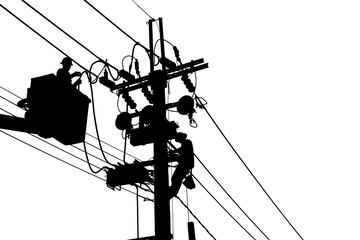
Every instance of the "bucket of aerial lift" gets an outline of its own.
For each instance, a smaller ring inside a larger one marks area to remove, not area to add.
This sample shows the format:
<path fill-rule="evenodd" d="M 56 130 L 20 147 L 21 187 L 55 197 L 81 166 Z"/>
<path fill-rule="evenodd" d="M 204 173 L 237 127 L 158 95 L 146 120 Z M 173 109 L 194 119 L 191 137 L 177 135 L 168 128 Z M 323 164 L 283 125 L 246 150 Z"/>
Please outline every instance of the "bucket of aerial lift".
<path fill-rule="evenodd" d="M 25 114 L 25 118 L 35 129 L 40 136 L 46 138 L 52 137 L 64 144 L 67 145 L 83 142 L 85 138 L 88 110 L 88 106 L 91 101 L 87 96 L 83 94 L 72 85 L 67 83 L 62 79 L 60 79 L 53 74 L 32 78 L 30 88 L 28 88 L 27 97 L 27 103 L 28 109 Z"/>

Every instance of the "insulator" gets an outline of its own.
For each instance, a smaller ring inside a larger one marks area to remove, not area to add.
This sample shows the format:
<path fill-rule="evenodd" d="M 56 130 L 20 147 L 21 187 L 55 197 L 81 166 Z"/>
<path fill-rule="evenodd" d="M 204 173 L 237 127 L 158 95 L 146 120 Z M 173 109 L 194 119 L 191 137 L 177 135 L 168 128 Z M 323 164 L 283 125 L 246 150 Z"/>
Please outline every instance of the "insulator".
<path fill-rule="evenodd" d="M 106 70 L 104 72 L 104 76 L 102 77 L 100 77 L 99 82 L 105 86 L 111 89 L 114 87 L 115 87 L 115 83 L 109 80 L 108 78 L 108 74 Z"/>
<path fill-rule="evenodd" d="M 135 68 L 136 74 L 140 77 L 139 63 L 137 58 L 135 61 Z"/>
<path fill-rule="evenodd" d="M 149 90 L 147 86 L 144 86 L 141 90 L 146 98 L 149 102 L 150 103 L 152 104 L 153 102 L 153 95 L 150 90 Z"/>
<path fill-rule="evenodd" d="M 119 71 L 119 76 L 123 78 L 128 81 L 133 81 L 135 80 L 135 76 L 134 76 L 128 72 L 122 69 L 122 70 Z"/>
<path fill-rule="evenodd" d="M 183 75 L 181 78 L 189 92 L 195 92 L 195 88 L 191 81 L 188 77 L 187 75 Z"/>
<path fill-rule="evenodd" d="M 176 58 L 179 63 L 182 64 L 181 59 L 179 55 L 179 52 L 176 46 L 173 46 L 173 48 L 175 55 Z"/>
<path fill-rule="evenodd" d="M 164 65 L 168 68 L 173 70 L 174 69 L 176 68 L 176 63 L 175 63 L 170 60 L 166 58 L 161 58 L 160 61 L 160 63 Z"/>
<path fill-rule="evenodd" d="M 129 106 L 131 109 L 135 109 L 137 105 L 131 97 L 128 92 L 124 92 L 122 95 L 122 96 L 125 101 Z"/>

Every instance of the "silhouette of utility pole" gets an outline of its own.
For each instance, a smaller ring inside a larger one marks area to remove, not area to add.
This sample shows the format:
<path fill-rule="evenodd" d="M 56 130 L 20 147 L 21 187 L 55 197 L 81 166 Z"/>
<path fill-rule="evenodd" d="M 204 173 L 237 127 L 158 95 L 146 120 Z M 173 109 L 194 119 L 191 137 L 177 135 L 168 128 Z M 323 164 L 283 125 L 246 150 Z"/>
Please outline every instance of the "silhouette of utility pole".
<path fill-rule="evenodd" d="M 163 26 L 162 18 L 159 18 L 159 23 L 161 55 L 159 60 L 162 65 L 162 70 L 154 70 L 155 65 L 154 62 L 155 55 L 153 51 L 153 29 L 152 25 L 155 20 L 151 19 L 149 22 L 149 39 L 150 71 L 149 75 L 137 79 L 131 78 L 126 82 L 116 85 L 105 78 L 99 82 L 110 88 L 111 91 L 117 90 L 118 95 L 122 95 L 129 105 L 135 105 L 130 97 L 129 99 L 129 92 L 150 85 L 152 92 L 152 105 L 148 105 L 140 112 L 130 114 L 128 113 L 119 115 L 117 121 L 120 123 L 116 126 L 122 130 L 126 130 L 130 137 L 130 142 L 133 146 L 144 145 L 153 142 L 154 160 L 140 163 L 139 164 L 145 166 L 154 165 L 154 195 L 155 205 L 154 209 L 155 221 L 155 236 L 136 239 L 143 239 L 168 240 L 172 239 L 171 231 L 170 212 L 170 201 L 171 197 L 169 189 L 168 162 L 172 160 L 168 157 L 167 145 L 168 141 L 174 138 L 176 133 L 178 126 L 175 122 L 169 122 L 165 115 L 168 108 L 177 107 L 180 114 L 192 116 L 193 111 L 193 101 L 190 96 L 185 96 L 176 103 L 170 103 L 166 104 L 165 97 L 165 90 L 169 79 L 187 75 L 193 72 L 207 68 L 209 64 L 203 64 L 203 58 L 183 64 L 177 65 L 165 57 Z M 137 129 L 133 129 L 131 123 L 131 118 L 140 116 L 140 125 Z M 148 121 L 144 126 L 141 119 L 146 113 L 146 108 L 151 110 L 150 115 L 146 115 L 145 119 Z"/>

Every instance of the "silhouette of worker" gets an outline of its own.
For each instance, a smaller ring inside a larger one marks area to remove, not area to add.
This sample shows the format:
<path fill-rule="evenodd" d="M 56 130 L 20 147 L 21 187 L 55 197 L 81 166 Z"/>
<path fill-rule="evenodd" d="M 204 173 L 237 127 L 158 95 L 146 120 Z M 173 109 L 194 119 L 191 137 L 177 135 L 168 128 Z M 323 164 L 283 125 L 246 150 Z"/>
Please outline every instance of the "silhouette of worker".
<path fill-rule="evenodd" d="M 178 155 L 177 162 L 178 160 L 178 164 L 175 170 L 171 180 L 172 180 L 172 184 L 170 187 L 170 196 L 173 197 L 177 195 L 181 186 L 181 184 L 184 179 L 194 166 L 194 158 L 193 147 L 192 143 L 188 138 L 187 140 L 187 135 L 184 133 L 177 133 L 174 140 L 182 145 L 178 149 L 174 150 Z"/>
<path fill-rule="evenodd" d="M 71 74 L 70 75 L 69 71 L 72 65 L 72 59 L 68 57 L 66 57 L 62 60 L 61 64 L 63 65 L 62 68 L 59 69 L 56 74 L 59 79 L 65 83 L 70 84 L 72 84 L 72 81 L 71 81 L 73 77 L 79 76 L 82 74 L 79 72 L 75 72 Z M 75 87 L 82 83 L 80 79 L 73 84 Z"/>

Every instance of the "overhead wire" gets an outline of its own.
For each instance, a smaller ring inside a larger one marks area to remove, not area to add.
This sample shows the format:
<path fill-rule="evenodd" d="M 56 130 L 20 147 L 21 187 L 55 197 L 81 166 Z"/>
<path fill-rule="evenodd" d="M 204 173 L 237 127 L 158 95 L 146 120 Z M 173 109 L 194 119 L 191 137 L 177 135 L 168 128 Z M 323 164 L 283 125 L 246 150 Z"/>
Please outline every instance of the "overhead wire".
<path fill-rule="evenodd" d="M 118 151 L 123 152 L 124 152 L 124 151 L 104 141 L 100 140 L 102 143 Z M 137 159 L 141 161 L 140 159 L 128 153 L 126 153 L 127 155 L 135 159 Z M 95 139 L 97 139 L 96 137 L 88 133 L 85 134 Z"/>
<path fill-rule="evenodd" d="M 50 41 L 33 28 L 30 26 L 25 22 L 8 9 L 1 4 L 0 5 L 1 9 L 2 8 L 11 15 L 36 34 L 48 43 L 53 47 L 63 54 L 64 55 L 68 57 L 70 56 L 67 54 Z M 71 58 L 74 63 L 75 63 L 81 68 L 86 71 L 89 71 L 84 67 L 80 64 L 80 63 L 75 60 Z M 91 72 L 88 73 L 97 76 Z"/>
<path fill-rule="evenodd" d="M 57 47 L 52 43 L 27 24 L 11 12 L 6 8 L 0 4 L 0 6 L 22 23 L 38 35 L 42 38 L 59 51 L 65 55 L 67 56 L 69 56 L 62 51 L 62 50 Z M 105 16 L 93 6 L 88 2 L 89 1 L 83 0 L 87 3 L 99 13 L 115 26 L 126 35 L 135 42 L 137 43 L 141 46 L 147 51 L 149 51 L 148 49 L 139 43 L 137 42 L 129 35 L 120 28 L 117 26 L 109 19 Z M 74 62 L 82 68 L 86 70 L 84 67 L 82 67 L 79 63 L 74 60 Z M 27 4 L 24 0 L 23 2 L 24 2 Z M 94 74 L 90 72 L 90 73 L 94 75 Z M 99 137 L 98 135 L 98 139 L 99 141 Z M 112 163 L 107 162 L 110 164 Z"/>
<path fill-rule="evenodd" d="M 55 155 L 49 153 L 31 144 L 16 137 L 0 129 L 0 132 L 19 141 L 22 143 L 27 145 L 35 149 L 52 157 L 75 168 L 92 176 L 104 181 L 106 181 L 106 180 L 96 175 L 90 173 L 81 168 L 78 167 L 72 164 L 67 162 L 60 158 L 55 156 Z"/>
<path fill-rule="evenodd" d="M 5 88 L 1 86 L 0 87 L 0 88 L 14 96 L 20 99 L 21 99 L 21 97 Z M 123 151 L 112 145 L 108 143 L 101 140 L 100 140 L 101 142 L 110 147 L 118 151 L 123 152 Z M 123 162 L 123 159 L 120 158 L 106 151 L 103 151 L 103 152 L 112 157 L 118 160 Z M 6 98 L 2 96 L 0 96 L 0 98 L 1 98 L 6 101 L 17 107 L 18 107 L 16 104 Z M 101 150 L 100 148 L 88 142 L 84 141 L 84 142 L 92 147 L 97 148 L 95 149 Z M 91 156 L 100 160 L 104 162 L 106 162 L 105 160 L 97 157 L 93 155 L 88 153 Z M 88 133 L 85 134 L 87 135 L 97 140 L 99 139 L 97 138 L 92 135 Z M 85 151 L 73 145 L 70 145 L 73 147 L 79 150 L 84 152 Z M 128 155 L 134 158 L 134 159 L 138 159 L 140 161 L 139 159 L 134 156 L 127 153 L 126 154 Z"/>
<path fill-rule="evenodd" d="M 106 181 L 106 180 L 98 176 L 88 172 L 70 163 L 69 163 L 62 159 L 41 149 L 14 136 L 0 129 L 0 132 L 4 133 L 4 134 L 9 136 L 35 149 L 63 162 L 78 169 L 104 181 Z M 73 157 L 78 159 L 84 162 L 86 162 L 87 161 L 83 159 L 53 144 L 52 144 L 45 140 L 33 134 L 28 133 L 28 134 L 37 139 L 63 152 L 68 154 Z M 155 201 L 151 199 L 150 198 L 139 195 L 142 198 L 146 201 Z M 1 110 L 9 114 L 14 116 L 13 114 L 4 109 L 0 107 L 0 111 Z M 137 194 L 125 188 L 121 188 L 123 189 L 127 192 L 131 193 L 135 195 Z M 92 166 L 97 168 L 99 169 L 101 168 L 93 164 L 91 164 Z"/>
<path fill-rule="evenodd" d="M 136 1 L 132 0 L 133 3 L 147 15 L 150 19 L 155 19 L 147 13 Z"/>
<path fill-rule="evenodd" d="M 91 171 L 94 173 L 97 173 L 106 168 L 108 167 L 103 167 L 101 168 L 93 164 L 90 164 L 88 157 L 88 155 L 89 155 L 102 161 L 105 161 L 91 154 L 87 153 L 86 148 L 86 146 L 84 146 L 84 150 L 81 149 L 73 145 L 71 145 L 72 147 L 85 153 L 86 159 L 88 160 L 85 160 L 57 146 L 48 142 L 34 134 L 27 133 L 29 134 L 35 138 L 50 145 L 51 146 L 72 156 L 84 162 L 87 162 Z M 20 98 L 20 97 L 12 92 L 1 86 L 0 87 L 2 89 L 11 94 Z M 4 99 L 5 100 L 15 106 L 18 107 L 17 105 L 9 100 L 2 96 L 0 96 L 0 98 Z M 15 115 L 11 113 L 0 107 L 0 109 L 10 115 L 15 116 Z M 91 165 L 101 170 L 98 171 L 94 171 L 91 166 Z M 147 190 L 141 187 L 138 187 L 145 191 L 147 191 Z M 125 190 L 130 192 L 134 194 L 134 193 L 128 190 L 123 188 Z M 148 200 L 148 198 L 146 199 L 147 198 L 140 196 L 146 200 Z M 92 146 L 94 145 L 88 144 Z"/>
<path fill-rule="evenodd" d="M 256 240 L 252 234 L 243 226 L 240 223 L 224 206 L 217 200 L 203 184 L 196 178 L 194 174 L 192 176 L 209 195 L 213 198 L 216 202 L 230 217 L 245 231 L 252 239 Z M 269 239 L 268 237 L 267 239 Z"/>
<path fill-rule="evenodd" d="M 118 69 L 105 61 L 92 51 L 76 39 L 69 34 L 64 30 L 52 21 L 39 11 L 27 2 L 24 0 L 21 1 L 24 3 L 30 8 L 42 17 L 59 30 L 67 36 L 74 41 L 83 48 L 95 57 L 113 68 L 118 71 L 119 71 Z"/>
<path fill-rule="evenodd" d="M 93 169 L 89 160 L 87 151 L 85 142 L 83 142 L 84 151 L 85 151 L 86 160 L 88 164 L 89 168 L 90 169 L 92 173 L 97 174 L 103 170 L 107 170 L 110 168 L 106 167 L 98 168 L 100 169 L 96 171 L 94 170 Z"/>
<path fill-rule="evenodd" d="M 89 2 L 86 0 L 83 1 L 86 3 L 94 10 L 104 18 L 116 28 L 120 31 L 135 43 L 136 43 L 140 46 L 149 54 L 150 52 L 150 50 L 139 42 L 137 41 L 122 29 L 111 20 L 98 9 Z M 160 58 L 160 57 L 154 53 L 153 53 L 159 60 Z"/>
<path fill-rule="evenodd" d="M 34 134 L 28 133 L 29 134 L 35 138 L 41 141 L 46 143 L 51 146 L 63 152 L 68 154 L 73 157 L 78 159 L 84 162 L 86 162 L 86 161 L 79 157 L 59 147 L 39 137 Z M 12 116 L 16 116 L 15 115 L 4 109 L 0 107 L 0 111 L 1 110 Z M 91 164 L 94 168 L 95 167 L 99 168 L 98 166 Z M 91 165 L 90 168 L 91 170 Z M 1 98 L 3 98 L 2 96 Z"/>
<path fill-rule="evenodd" d="M 237 207 L 248 219 L 264 236 L 266 238 L 269 240 L 269 238 L 260 228 L 250 217 L 239 205 L 222 185 L 209 170 L 195 153 L 194 154 L 195 157 L 208 173 L 219 186 L 224 192 L 231 200 Z M 226 212 L 230 215 L 230 217 L 238 223 L 239 226 L 243 228 L 243 226 L 226 210 L 216 199 L 199 181 L 199 180 L 196 179 L 199 183 L 208 193 Z M 170 146 L 173 148 L 175 148 L 171 142 L 169 142 Z M 244 230 L 247 232 L 245 229 Z"/>
<path fill-rule="evenodd" d="M 248 219 L 268 240 L 269 238 L 260 228 L 250 217 L 239 205 L 228 192 L 223 186 L 215 177 L 204 164 L 196 154 L 194 154 L 194 155 L 199 162 L 213 179 L 223 191 L 237 207 Z M 201 182 L 200 185 L 202 185 Z M 209 194 L 211 195 L 210 192 Z"/>
<path fill-rule="evenodd" d="M 241 211 L 250 221 L 264 236 L 266 239 L 270 240 L 268 237 L 258 226 L 249 216 L 239 205 L 231 196 L 220 183 L 215 177 L 203 163 L 194 152 L 194 155 L 196 158 L 200 163 L 213 179 L 220 187 L 233 202 Z M 202 187 L 217 203 L 239 226 L 254 239 L 254 238 L 232 215 L 224 206 L 220 203 L 200 181 L 193 175 L 194 178 Z M 175 148 L 173 144 L 170 142 L 168 142 L 171 147 L 174 148 Z"/>
<path fill-rule="evenodd" d="M 207 109 L 201 101 L 198 101 L 199 105 L 200 108 L 205 110 L 205 111 L 218 130 L 231 148 L 238 158 L 242 163 L 253 178 L 265 194 L 279 212 L 282 216 L 295 232 L 298 236 L 299 238 L 303 240 L 302 236 L 300 234 L 297 230 L 291 223 L 288 219 L 280 209 L 268 193 L 256 177 L 244 161 L 237 152 L 226 136 L 215 121 L 213 117 L 212 117 Z M 195 98 L 200 99 L 196 94 L 195 97 Z"/>
<path fill-rule="evenodd" d="M 177 195 L 176 197 L 180 202 L 190 213 L 197 221 L 211 237 L 215 240 L 216 240 L 216 239 L 205 226 L 198 218 L 191 210 Z"/>
<path fill-rule="evenodd" d="M 1 7 L 7 12 L 27 27 L 44 40 L 64 55 L 70 57 L 67 54 L 50 41 L 30 26 L 18 17 L 5 7 L 1 4 L 0 3 L 0 7 Z M 40 151 L 71 166 L 75 167 L 77 169 L 87 173 L 95 177 L 104 181 L 106 181 L 105 180 L 96 175 L 94 175 L 61 159 L 55 156 L 28 143 L 20 139 L 13 136 L 13 135 L 9 134 L 4 131 L 0 130 L 3 133 L 19 141 Z M 119 30 L 122 32 L 133 41 L 143 48 L 149 53 L 150 50 L 149 50 L 140 43 L 138 42 L 120 28 L 104 15 L 87 1 L 83 0 L 111 23 Z M 193 216 L 207 231 L 211 236 L 215 239 L 208 230 L 191 211 L 190 209 L 185 206 L 181 200 L 179 198 L 180 202 L 184 205 L 184 207 L 188 209 Z M 72 59 L 77 65 L 87 71 L 88 70 L 75 60 L 73 59 Z M 141 197 L 145 200 L 151 201 L 155 201 L 154 200 L 138 195 Z M 133 192 L 123 188 L 124 190 L 133 194 L 135 195 L 137 194 Z M 91 72 L 87 73 L 97 76 Z M 111 145 L 107 144 L 110 146 L 118 150 L 119 150 Z M 95 137 L 89 134 L 87 135 L 89 135 L 94 138 L 96 138 Z M 155 54 L 154 55 L 159 58 L 160 57 Z M 97 138 L 97 139 L 102 142 L 99 138 Z M 15 96 L 20 97 L 18 96 L 14 94 Z"/>
<path fill-rule="evenodd" d="M 52 46 L 62 53 L 66 56 L 69 56 L 59 48 L 46 38 L 22 20 L 14 14 L 9 10 L 2 5 L 0 4 L 1 7 L 18 20 L 43 39 L 47 42 Z M 82 68 L 89 74 L 88 77 L 89 79 L 90 74 L 95 75 L 97 79 L 98 77 L 98 76 L 90 71 L 89 71 L 80 64 L 81 63 L 76 62 L 76 60 L 73 60 L 76 64 Z M 91 94 L 93 98 L 93 92 L 91 82 L 90 84 Z M 108 162 L 105 156 L 102 151 L 102 155 L 103 154 L 105 160 L 110 164 L 112 163 Z M 99 145 L 102 150 L 100 139 L 99 141 L 100 145 Z M 97 130 L 97 135 L 99 140 L 99 135 Z M 94 104 L 93 105 L 94 107 Z"/>
<path fill-rule="evenodd" d="M 100 149 L 105 161 L 109 164 L 113 166 L 117 166 L 108 161 L 104 153 L 100 139 L 98 127 L 97 122 L 95 109 L 94 96 L 92 84 L 89 80 L 89 82 L 91 95 L 93 112 L 93 116 L 95 127 L 97 137 Z M 100 72 L 97 77 L 100 75 L 104 68 Z"/>

